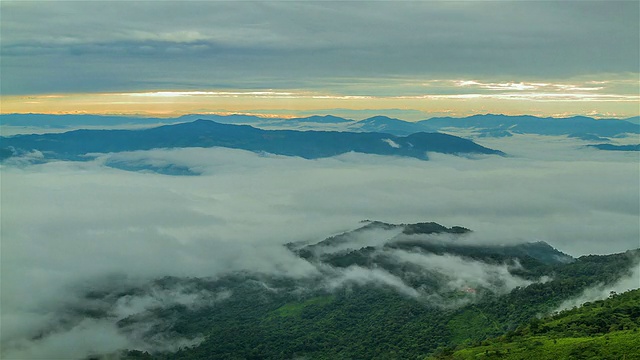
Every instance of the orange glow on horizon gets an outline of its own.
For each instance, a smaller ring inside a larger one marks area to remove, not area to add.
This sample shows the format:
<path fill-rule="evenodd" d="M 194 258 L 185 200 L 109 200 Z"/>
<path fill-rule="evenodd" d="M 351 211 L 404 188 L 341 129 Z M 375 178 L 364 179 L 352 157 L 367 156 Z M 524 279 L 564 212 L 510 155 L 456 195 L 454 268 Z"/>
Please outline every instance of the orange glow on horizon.
<path fill-rule="evenodd" d="M 383 116 L 387 110 L 393 110 L 394 114 L 406 112 L 407 117 L 397 116 L 405 120 L 420 120 L 435 116 L 467 116 L 482 113 L 497 113 L 509 115 L 519 115 L 554 116 L 558 114 L 627 118 L 639 115 L 638 105 L 640 96 L 630 95 L 594 94 L 591 90 L 586 93 L 540 92 L 479 93 L 474 91 L 469 93 L 383 96 L 327 94 L 305 91 L 268 89 L 251 91 L 229 90 L 186 91 L 166 90 L 135 92 L 71 94 L 51 94 L 1 97 L 1 113 L 85 114 L 154 117 L 176 117 L 188 114 L 211 114 L 222 115 L 241 114 L 272 118 L 288 118 L 306 116 L 314 113 L 339 115 L 343 112 L 351 112 L 356 118 L 359 111 L 371 113 L 377 111 Z M 480 83 L 473 81 L 459 82 L 461 88 Z M 498 86 L 515 87 L 510 82 Z"/>

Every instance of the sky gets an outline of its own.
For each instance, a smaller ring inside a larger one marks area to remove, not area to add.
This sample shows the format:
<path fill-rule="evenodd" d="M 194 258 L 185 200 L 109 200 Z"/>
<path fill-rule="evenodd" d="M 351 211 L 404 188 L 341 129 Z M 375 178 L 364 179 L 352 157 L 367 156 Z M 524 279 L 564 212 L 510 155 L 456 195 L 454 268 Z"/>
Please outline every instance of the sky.
<path fill-rule="evenodd" d="M 357 119 L 375 112 L 413 121 L 441 115 L 461 116 L 479 113 L 529 114 L 544 116 L 588 115 L 598 118 L 625 118 L 639 115 L 640 5 L 637 1 L 468 1 L 426 2 L 202 1 L 185 2 L 169 1 L 2 1 L 0 39 L 2 113 L 97 113 L 172 116 L 188 113 L 243 113 L 285 117 L 316 114 L 335 114 Z"/>

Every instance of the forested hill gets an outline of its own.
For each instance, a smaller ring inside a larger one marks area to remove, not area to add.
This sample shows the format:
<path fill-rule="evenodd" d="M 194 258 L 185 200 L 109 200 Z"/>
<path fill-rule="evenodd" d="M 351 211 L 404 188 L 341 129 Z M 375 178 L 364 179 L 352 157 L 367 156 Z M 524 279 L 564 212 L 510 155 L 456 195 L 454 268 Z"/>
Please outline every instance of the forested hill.
<path fill-rule="evenodd" d="M 2 157 L 8 157 L 39 150 L 47 158 L 82 160 L 86 154 L 145 150 L 161 148 L 202 147 L 224 147 L 314 159 L 333 156 L 349 152 L 412 157 L 423 159 L 427 159 L 427 152 L 434 152 L 452 154 L 472 153 L 483 154 L 502 154 L 502 152 L 486 148 L 469 140 L 447 134 L 422 132 L 404 136 L 381 133 L 324 131 L 264 130 L 245 125 L 223 124 L 208 120 L 198 120 L 191 122 L 138 130 L 78 130 L 61 133 L 22 135 L 2 138 Z"/>
<path fill-rule="evenodd" d="M 535 318 L 526 324 L 499 337 L 477 342 L 472 346 L 455 350 L 445 349 L 431 359 L 435 360 L 456 359 L 462 360 L 479 358 L 548 360 L 563 359 L 640 359 L 640 290 L 633 290 L 620 294 L 612 293 L 608 299 L 586 303 L 581 307 L 568 310 L 541 319 Z"/>
<path fill-rule="evenodd" d="M 551 314 L 568 300 L 581 298 L 585 290 L 603 289 L 629 277 L 638 264 L 640 250 L 604 256 L 585 256 L 574 259 L 543 243 L 502 246 L 463 245 L 471 231 L 460 227 L 445 227 L 435 223 L 393 224 L 371 222 L 356 230 L 333 236 L 316 244 L 287 244 L 288 248 L 318 269 L 318 276 L 298 278 L 254 273 L 234 273 L 214 279 L 164 278 L 145 288 L 120 289 L 112 292 L 90 294 L 98 304 L 118 303 L 121 297 L 188 289 L 199 296 L 210 294 L 211 300 L 197 306 L 180 304 L 155 308 L 119 320 L 118 325 L 123 333 L 140 336 L 148 343 L 159 341 L 157 347 L 133 349 L 121 354 L 128 359 L 421 359 L 437 354 L 450 356 L 457 347 L 471 345 L 506 334 L 525 336 L 531 327 L 527 324 L 541 314 Z M 192 343 L 173 350 L 161 350 L 176 339 L 189 339 Z M 631 326 L 626 320 L 611 325 Z M 562 321 L 554 329 L 560 332 Z M 410 241 L 412 246 L 401 245 Z"/>

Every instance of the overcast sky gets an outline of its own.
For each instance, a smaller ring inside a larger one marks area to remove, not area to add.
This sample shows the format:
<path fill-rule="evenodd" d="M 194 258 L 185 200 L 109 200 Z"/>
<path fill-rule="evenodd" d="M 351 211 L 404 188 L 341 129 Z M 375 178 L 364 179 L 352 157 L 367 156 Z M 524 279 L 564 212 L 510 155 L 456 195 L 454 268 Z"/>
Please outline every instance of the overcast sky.
<path fill-rule="evenodd" d="M 394 2 L 321 2 L 265 1 L 261 2 L 93 1 L 48 2 L 2 1 L 2 96 L 15 95 L 228 89 L 238 90 L 285 89 L 294 91 L 296 98 L 310 93 L 334 96 L 363 95 L 386 97 L 436 95 L 517 93 L 530 100 L 531 93 L 559 95 L 562 101 L 576 100 L 566 95 L 590 95 L 589 101 L 601 102 L 595 107 L 616 116 L 635 115 L 629 102 L 638 102 L 639 42 L 639 2 L 606 1 Z M 400 105 L 396 101 L 386 107 L 416 108 L 416 104 Z M 307 101 L 291 107 L 314 107 Z M 329 108 L 337 104 L 324 104 L 320 107 Z M 573 112 L 587 112 L 583 107 Z"/>

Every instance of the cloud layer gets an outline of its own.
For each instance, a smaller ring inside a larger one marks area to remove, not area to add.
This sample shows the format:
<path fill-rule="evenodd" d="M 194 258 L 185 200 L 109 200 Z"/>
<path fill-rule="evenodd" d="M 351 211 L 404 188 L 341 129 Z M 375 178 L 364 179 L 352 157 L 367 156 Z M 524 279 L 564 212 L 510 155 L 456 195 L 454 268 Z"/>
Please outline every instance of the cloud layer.
<path fill-rule="evenodd" d="M 433 154 L 430 161 L 352 154 L 315 161 L 219 148 L 162 149 L 132 153 L 104 154 L 89 162 L 55 162 L 33 165 L 23 162 L 2 165 L 1 263 L 2 289 L 3 344 L 13 343 L 53 320 L 58 309 L 73 302 L 77 284 L 95 284 L 97 280 L 125 273 L 133 284 L 168 275 L 206 277 L 240 269 L 296 277 L 318 276 L 319 269 L 289 252 L 282 244 L 298 241 L 317 242 L 330 235 L 358 227 L 359 220 L 370 219 L 398 223 L 435 221 L 448 226 L 459 225 L 475 230 L 461 241 L 476 243 L 512 243 L 543 240 L 572 255 L 613 253 L 639 247 L 639 166 L 636 154 L 598 151 L 566 138 L 516 136 L 503 139 L 483 139 L 484 145 L 503 150 L 512 156 L 471 159 Z M 345 270 L 335 287 L 347 282 L 383 282 L 412 297 L 416 291 L 385 271 Z M 104 165 L 113 160 L 138 164 L 175 165 L 203 174 L 198 176 L 175 176 L 119 170 Z M 507 276 L 503 267 L 481 270 L 489 275 L 482 284 L 490 284 L 493 278 L 504 278 L 500 285 L 505 291 L 521 283 Z M 71 340 L 78 328 L 97 333 L 116 331 L 112 324 L 81 322 L 65 333 Z M 163 294 L 120 304 L 121 311 L 161 301 Z M 415 257 L 402 259 L 438 268 L 438 264 L 457 264 L 454 258 L 443 262 Z M 474 272 L 473 264 L 461 265 L 462 273 Z M 122 339 L 114 335 L 110 348 L 118 348 Z M 65 344 L 64 339 L 45 338 L 52 344 Z M 377 239 L 373 237 L 358 240 L 360 245 Z"/>

